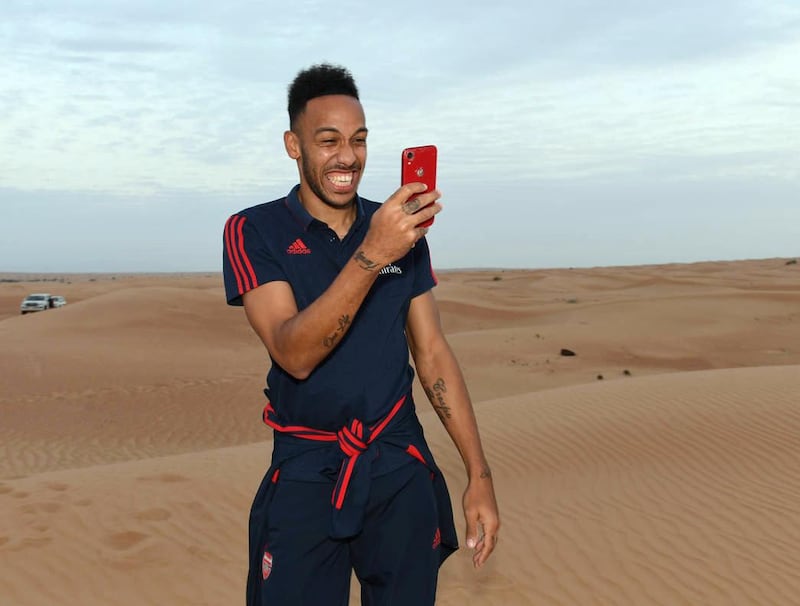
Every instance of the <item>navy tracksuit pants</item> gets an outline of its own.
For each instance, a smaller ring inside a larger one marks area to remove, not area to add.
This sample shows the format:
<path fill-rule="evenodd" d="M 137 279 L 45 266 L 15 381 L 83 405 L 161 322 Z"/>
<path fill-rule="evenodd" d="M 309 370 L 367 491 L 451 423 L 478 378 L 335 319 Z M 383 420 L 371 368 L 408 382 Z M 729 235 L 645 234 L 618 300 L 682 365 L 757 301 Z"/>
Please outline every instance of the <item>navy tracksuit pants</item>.
<path fill-rule="evenodd" d="M 438 525 L 439 518 L 430 469 L 413 459 L 406 466 L 372 480 L 362 531 L 357 536 L 347 539 L 330 539 L 332 484 L 285 480 L 268 473 L 254 502 L 251 523 L 251 566 L 248 586 L 248 605 L 315 606 L 347 606 L 349 599 L 351 571 L 355 572 L 361 584 L 362 606 L 424 606 L 434 604 L 439 566 L 444 557 Z"/>

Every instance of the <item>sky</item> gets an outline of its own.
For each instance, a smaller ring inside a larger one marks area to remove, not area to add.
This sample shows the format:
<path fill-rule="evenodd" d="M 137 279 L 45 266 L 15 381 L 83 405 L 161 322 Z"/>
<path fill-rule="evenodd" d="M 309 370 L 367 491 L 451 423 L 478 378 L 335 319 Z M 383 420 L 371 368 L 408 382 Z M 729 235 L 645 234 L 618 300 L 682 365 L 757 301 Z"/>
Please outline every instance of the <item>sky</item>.
<path fill-rule="evenodd" d="M 369 129 L 369 155 L 359 193 L 382 202 L 398 187 L 402 148 L 433 143 L 439 148 L 438 184 L 444 206 L 428 236 L 435 268 L 528 268 L 583 267 L 799 256 L 800 244 L 800 6 L 795 0 L 561 0 L 496 0 L 489 3 L 417 0 L 399 2 L 207 0 L 3 0 L 0 4 L 0 271 L 40 272 L 221 271 L 222 231 L 226 218 L 237 210 L 284 196 L 298 180 L 297 167 L 283 149 L 287 87 L 298 71 L 320 61 L 345 65 L 356 78 Z"/>

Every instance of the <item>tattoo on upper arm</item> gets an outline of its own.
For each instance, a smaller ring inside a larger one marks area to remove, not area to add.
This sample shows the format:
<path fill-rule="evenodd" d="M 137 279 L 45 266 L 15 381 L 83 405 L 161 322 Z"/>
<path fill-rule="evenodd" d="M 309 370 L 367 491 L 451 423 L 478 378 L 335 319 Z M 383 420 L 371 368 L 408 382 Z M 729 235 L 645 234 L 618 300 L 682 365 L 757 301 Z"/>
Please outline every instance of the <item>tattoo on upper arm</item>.
<path fill-rule="evenodd" d="M 378 264 L 367 257 L 362 250 L 358 250 L 353 257 L 362 269 L 371 271 L 377 268 Z"/>
<path fill-rule="evenodd" d="M 425 391 L 440 419 L 444 422 L 452 417 L 451 407 L 446 402 L 444 394 L 447 394 L 447 388 L 443 378 L 439 378 L 431 387 L 424 385 Z"/>
<path fill-rule="evenodd" d="M 331 335 L 327 336 L 323 339 L 323 345 L 328 348 L 332 347 L 344 334 L 351 323 L 351 319 L 349 315 L 345 314 L 339 318 L 337 328 Z"/>

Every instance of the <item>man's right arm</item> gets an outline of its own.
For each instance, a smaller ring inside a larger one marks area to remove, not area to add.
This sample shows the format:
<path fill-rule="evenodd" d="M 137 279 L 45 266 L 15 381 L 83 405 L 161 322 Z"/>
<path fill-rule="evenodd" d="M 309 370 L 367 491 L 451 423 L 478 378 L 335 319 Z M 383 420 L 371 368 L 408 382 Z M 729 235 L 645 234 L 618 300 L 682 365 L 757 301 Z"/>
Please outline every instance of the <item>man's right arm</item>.
<path fill-rule="evenodd" d="M 410 184 L 402 187 L 393 194 L 371 218 L 370 226 L 362 244 L 326 291 L 303 311 L 298 311 L 291 285 L 284 281 L 268 282 L 244 294 L 243 302 L 248 320 L 268 350 L 274 361 L 295 378 L 302 380 L 308 377 L 313 370 L 336 346 L 349 329 L 354 318 L 381 269 L 389 263 L 405 255 L 416 242 L 427 233 L 427 228 L 417 228 L 417 224 L 437 214 L 442 208 L 437 202 L 415 214 L 410 214 L 406 201 L 424 187 L 420 184 Z M 413 207 L 419 208 L 436 201 L 439 191 L 418 195 L 413 202 Z"/>

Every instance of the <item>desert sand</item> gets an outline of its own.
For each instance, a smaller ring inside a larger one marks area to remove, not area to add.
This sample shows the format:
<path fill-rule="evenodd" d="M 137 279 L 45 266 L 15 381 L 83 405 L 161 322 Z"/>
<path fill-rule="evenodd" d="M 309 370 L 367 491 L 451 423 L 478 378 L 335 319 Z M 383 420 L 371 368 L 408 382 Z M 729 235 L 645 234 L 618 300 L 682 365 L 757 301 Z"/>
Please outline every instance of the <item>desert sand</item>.
<path fill-rule="evenodd" d="M 800 265 L 770 258 L 763 260 L 611 268 L 441 272 L 436 292 L 446 333 L 464 369 L 493 471 L 503 524 L 497 552 L 482 570 L 474 571 L 464 547 L 441 568 L 438 605 L 800 605 Z M 219 274 L 50 276 L 1 275 L 0 286 L 0 606 L 243 605 L 248 508 L 271 451 L 270 431 L 260 423 L 267 355 L 239 308 L 226 307 Z M 463 543 L 460 496 L 466 482 L 459 457 L 418 387 L 415 393 L 421 421 L 451 490 Z M 64 308 L 20 317 L 18 304 L 27 293 L 43 291 L 68 297 Z"/>

